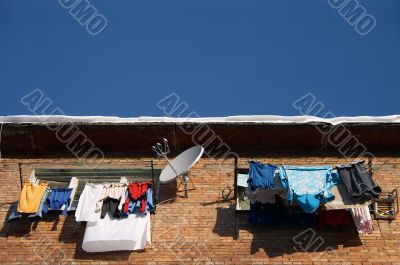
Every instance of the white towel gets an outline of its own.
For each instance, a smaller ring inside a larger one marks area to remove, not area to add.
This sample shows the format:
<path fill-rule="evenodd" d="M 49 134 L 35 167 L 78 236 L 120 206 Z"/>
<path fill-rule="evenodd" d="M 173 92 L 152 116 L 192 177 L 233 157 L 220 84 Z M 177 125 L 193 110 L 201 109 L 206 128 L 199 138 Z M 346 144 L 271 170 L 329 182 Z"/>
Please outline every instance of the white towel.
<path fill-rule="evenodd" d="M 99 184 L 91 184 L 87 183 L 85 186 L 83 191 L 79 199 L 75 214 L 76 220 L 78 222 L 84 221 L 89 222 L 95 222 L 100 219 L 100 212 L 96 212 L 96 202 L 98 201 L 101 194 L 103 190 L 103 185 Z"/>

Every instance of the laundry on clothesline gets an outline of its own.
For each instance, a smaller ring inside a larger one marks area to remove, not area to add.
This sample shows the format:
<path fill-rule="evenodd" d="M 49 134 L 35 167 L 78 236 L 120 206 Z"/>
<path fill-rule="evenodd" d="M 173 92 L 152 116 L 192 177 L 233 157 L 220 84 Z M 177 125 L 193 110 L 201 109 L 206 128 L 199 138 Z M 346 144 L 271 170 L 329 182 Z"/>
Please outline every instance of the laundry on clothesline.
<path fill-rule="evenodd" d="M 273 165 L 249 160 L 248 191 L 250 204 L 249 219 L 250 223 L 275 224 L 283 223 L 296 224 L 295 220 L 288 222 L 285 218 L 297 218 L 301 215 L 288 215 L 292 211 L 297 212 L 299 208 L 304 213 L 301 217 L 305 225 L 312 226 L 318 221 L 319 226 L 327 225 L 333 227 L 341 225 L 350 225 L 349 219 L 351 215 L 359 233 L 370 233 L 372 229 L 372 222 L 368 206 L 371 204 L 371 200 L 379 197 L 381 189 L 372 179 L 366 168 L 364 161 L 334 167 L 328 166 L 307 166 Z M 351 214 L 345 211 L 350 210 Z"/>
<path fill-rule="evenodd" d="M 96 222 L 100 217 L 100 212 L 96 211 L 96 203 L 92 202 L 98 202 L 103 190 L 103 185 L 99 184 L 86 183 L 83 191 L 79 199 L 77 207 L 75 213 L 75 217 L 77 222 Z"/>
<path fill-rule="evenodd" d="M 134 182 L 128 183 L 126 178 L 121 178 L 121 183 L 115 183 L 114 182 L 97 184 L 87 182 L 84 187 L 76 206 L 75 217 L 77 222 L 87 222 L 83 248 L 90 252 L 121 250 L 131 250 L 142 249 L 151 241 L 150 228 L 150 217 L 149 212 L 154 209 L 153 190 L 152 181 L 146 182 Z M 79 185 L 79 178 L 72 177 L 68 187 L 50 187 L 46 181 L 42 183 L 35 177 L 33 172 L 30 178 L 24 185 L 22 189 L 17 207 L 11 213 L 7 221 L 12 222 L 17 220 L 26 219 L 32 221 L 39 221 L 47 214 L 55 211 L 67 216 L 71 204 L 74 200 L 77 189 Z"/>
<path fill-rule="evenodd" d="M 382 191 L 380 187 L 374 183 L 371 176 L 367 170 L 364 160 L 350 164 L 337 166 L 337 170 L 345 187 L 351 198 L 356 199 L 362 202 L 365 201 L 370 200 L 374 198 L 378 198 Z"/>
<path fill-rule="evenodd" d="M 373 232 L 373 227 L 372 220 L 368 206 L 363 206 L 365 207 L 357 208 L 353 208 L 350 210 L 353 218 L 354 223 L 356 226 L 358 233 L 366 233 L 368 234 Z"/>

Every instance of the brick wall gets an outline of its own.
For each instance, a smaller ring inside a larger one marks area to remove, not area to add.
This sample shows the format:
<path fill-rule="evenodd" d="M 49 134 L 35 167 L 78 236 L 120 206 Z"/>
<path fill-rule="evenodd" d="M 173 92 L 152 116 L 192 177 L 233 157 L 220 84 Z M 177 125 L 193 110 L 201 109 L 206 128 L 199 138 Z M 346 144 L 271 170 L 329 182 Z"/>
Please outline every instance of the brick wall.
<path fill-rule="evenodd" d="M 235 200 L 221 201 L 221 192 L 225 187 L 234 185 L 234 160 L 225 161 L 220 167 L 221 160 L 203 158 L 193 169 L 191 175 L 197 189 L 190 192 L 190 199 L 178 198 L 174 201 L 168 201 L 158 206 L 156 214 L 152 216 L 152 245 L 147 247 L 145 251 L 135 252 L 118 252 L 94 254 L 86 253 L 80 248 L 84 233 L 84 225 L 77 227 L 73 215 L 65 217 L 48 216 L 43 221 L 35 223 L 24 222 L 5 224 L 6 217 L 18 199 L 20 190 L 20 176 L 23 180 L 29 177 L 32 168 L 39 165 L 46 166 L 56 166 L 61 163 L 70 164 L 77 161 L 70 159 L 2 159 L 0 163 L 0 264 L 55 264 L 59 263 L 68 264 L 124 264 L 130 263 L 135 264 L 318 264 L 331 262 L 338 264 L 400 264 L 400 219 L 391 222 L 383 221 L 374 221 L 375 233 L 368 235 L 357 235 L 351 230 L 315 229 L 316 235 L 324 240 L 323 246 L 310 252 L 303 252 L 291 239 L 304 230 L 261 227 L 257 227 L 247 224 L 245 215 L 234 212 Z M 373 161 L 374 166 L 382 166 L 374 173 L 374 177 L 386 191 L 400 186 L 400 157 L 380 157 Z M 254 158 L 248 157 L 239 159 L 239 166 L 246 167 L 247 160 L 252 159 L 279 164 L 318 165 L 323 164 L 334 165 L 345 161 L 337 157 L 323 157 L 272 155 L 270 157 Z M 139 159 L 115 158 L 103 162 L 111 166 L 138 165 L 148 158 Z M 159 201 L 172 198 L 176 190 L 176 182 L 161 187 Z M 164 161 L 155 161 L 157 167 L 162 167 Z"/>

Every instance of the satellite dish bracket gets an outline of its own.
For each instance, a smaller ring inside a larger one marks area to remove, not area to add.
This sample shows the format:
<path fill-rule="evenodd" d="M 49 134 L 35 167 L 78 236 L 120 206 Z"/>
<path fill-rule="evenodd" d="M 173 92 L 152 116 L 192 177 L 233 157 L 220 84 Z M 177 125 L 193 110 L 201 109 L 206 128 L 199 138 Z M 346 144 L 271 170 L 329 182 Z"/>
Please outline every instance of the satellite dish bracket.
<path fill-rule="evenodd" d="M 177 189 L 178 192 L 184 192 L 184 198 L 188 198 L 188 191 L 191 190 L 195 190 L 196 188 L 195 184 L 192 181 L 188 176 L 190 172 L 185 172 L 180 176 L 178 177 L 182 180 L 181 181 L 178 186 Z M 188 186 L 189 182 L 191 183 L 193 187 L 189 189 Z M 182 184 L 184 185 L 184 189 L 182 190 L 179 189 Z"/>

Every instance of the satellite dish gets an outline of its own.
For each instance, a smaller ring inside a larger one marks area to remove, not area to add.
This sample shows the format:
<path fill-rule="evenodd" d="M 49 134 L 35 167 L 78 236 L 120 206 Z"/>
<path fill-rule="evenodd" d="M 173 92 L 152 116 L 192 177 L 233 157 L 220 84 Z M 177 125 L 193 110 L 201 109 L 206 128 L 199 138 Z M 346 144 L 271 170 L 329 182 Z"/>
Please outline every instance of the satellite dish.
<path fill-rule="evenodd" d="M 201 146 L 195 146 L 188 149 L 180 154 L 174 159 L 168 163 L 168 164 L 162 171 L 160 177 L 160 183 L 164 184 L 169 183 L 173 181 L 180 176 L 187 174 L 190 170 L 198 161 L 201 157 L 205 149 Z"/>

